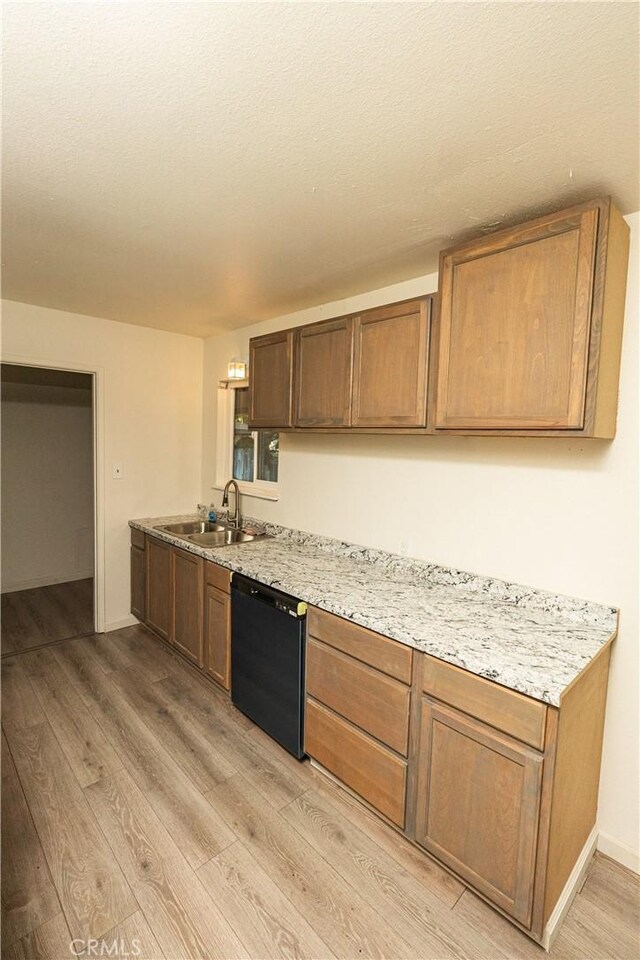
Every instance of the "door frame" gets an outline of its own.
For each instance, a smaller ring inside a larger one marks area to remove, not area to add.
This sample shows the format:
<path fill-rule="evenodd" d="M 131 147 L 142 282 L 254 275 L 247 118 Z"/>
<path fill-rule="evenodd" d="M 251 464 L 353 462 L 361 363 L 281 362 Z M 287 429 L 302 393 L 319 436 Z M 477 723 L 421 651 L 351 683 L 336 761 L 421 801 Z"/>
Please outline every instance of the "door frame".
<path fill-rule="evenodd" d="M 16 365 L 90 374 L 92 378 L 94 494 L 94 632 L 104 633 L 106 620 L 105 607 L 105 516 L 104 493 L 104 445 L 105 427 L 104 404 L 104 369 L 94 364 L 85 364 L 74 361 L 55 361 L 45 358 L 2 353 L 2 362 Z"/>

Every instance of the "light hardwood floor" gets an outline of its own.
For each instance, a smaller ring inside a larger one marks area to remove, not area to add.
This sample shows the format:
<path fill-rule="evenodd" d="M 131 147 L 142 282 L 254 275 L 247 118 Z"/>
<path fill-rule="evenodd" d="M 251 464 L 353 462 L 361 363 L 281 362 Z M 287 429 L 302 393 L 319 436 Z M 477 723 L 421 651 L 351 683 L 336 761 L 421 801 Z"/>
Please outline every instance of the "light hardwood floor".
<path fill-rule="evenodd" d="M 8 655 L 65 639 L 90 634 L 94 629 L 93 596 L 93 578 L 83 580 L 54 584 L 48 586 L 2 594 L 1 601 L 2 636 L 2 655 Z"/>
<path fill-rule="evenodd" d="M 544 960 L 545 953 L 447 873 L 315 771 L 291 758 L 142 626 L 41 647 L 2 660 L 2 752 L 2 956 L 10 960 L 100 955 L 180 960 L 215 957 L 288 958 L 515 958 Z M 638 958 L 638 877 L 598 855 L 552 949 L 552 958 L 617 960 Z M 88 946 L 85 954 L 79 941 L 104 940 L 104 947 Z"/>

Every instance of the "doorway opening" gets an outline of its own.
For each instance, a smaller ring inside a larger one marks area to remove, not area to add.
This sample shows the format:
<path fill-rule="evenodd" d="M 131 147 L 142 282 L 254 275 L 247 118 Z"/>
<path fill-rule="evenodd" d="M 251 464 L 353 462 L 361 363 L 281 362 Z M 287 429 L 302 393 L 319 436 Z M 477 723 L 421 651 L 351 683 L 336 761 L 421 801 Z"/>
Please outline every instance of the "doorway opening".
<path fill-rule="evenodd" d="M 94 375 L 88 373 L 2 362 L 0 374 L 1 386 L 1 545 L 2 656 L 11 655 L 95 631 L 96 502 L 95 491 L 95 402 Z"/>

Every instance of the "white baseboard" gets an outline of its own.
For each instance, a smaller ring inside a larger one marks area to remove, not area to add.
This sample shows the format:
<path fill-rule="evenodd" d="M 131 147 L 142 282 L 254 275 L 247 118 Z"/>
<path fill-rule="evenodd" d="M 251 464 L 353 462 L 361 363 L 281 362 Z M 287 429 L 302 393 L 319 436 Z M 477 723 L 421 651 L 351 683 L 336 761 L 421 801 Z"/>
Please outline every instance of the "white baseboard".
<path fill-rule="evenodd" d="M 579 891 L 596 848 L 598 837 L 598 829 L 594 826 L 578 858 L 543 932 L 541 943 L 545 950 L 549 951 L 555 937 L 563 920 L 571 905 L 575 896 Z"/>
<path fill-rule="evenodd" d="M 3 594 L 38 588 L 56 584 L 76 581 L 93 578 L 94 574 L 93 568 L 92 570 L 81 572 L 76 572 L 61 576 L 50 576 L 20 581 L 11 581 L 7 582 L 3 580 L 0 592 Z"/>
<path fill-rule="evenodd" d="M 110 632 L 139 624 L 140 622 L 135 616 L 131 615 L 116 621 L 112 621 L 105 624 L 104 632 Z"/>
<path fill-rule="evenodd" d="M 640 874 L 640 855 L 638 851 L 621 843 L 606 833 L 600 832 L 598 836 L 597 848 L 600 852 L 621 864 L 637 874 Z"/>

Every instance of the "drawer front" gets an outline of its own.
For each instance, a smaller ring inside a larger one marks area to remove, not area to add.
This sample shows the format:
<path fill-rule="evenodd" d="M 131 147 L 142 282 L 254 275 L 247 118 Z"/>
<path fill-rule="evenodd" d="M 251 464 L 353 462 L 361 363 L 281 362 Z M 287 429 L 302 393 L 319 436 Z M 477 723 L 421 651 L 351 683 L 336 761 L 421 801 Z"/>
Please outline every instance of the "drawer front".
<path fill-rule="evenodd" d="M 399 682 L 311 638 L 307 645 L 307 692 L 315 699 L 329 707 L 402 755 L 407 756 L 408 743 L 410 688 Z"/>
<path fill-rule="evenodd" d="M 230 593 L 230 585 L 231 571 L 227 568 L 221 566 L 211 561 L 205 561 L 205 582 L 210 585 L 226 593 Z"/>
<path fill-rule="evenodd" d="M 438 700 L 448 704 L 539 750 L 544 750 L 544 745 L 547 709 L 544 704 L 425 654 L 424 659 L 423 690 Z"/>
<path fill-rule="evenodd" d="M 380 635 L 327 612 L 311 607 L 308 614 L 308 634 L 390 676 L 407 684 L 411 684 L 413 650 L 409 647 Z"/>
<path fill-rule="evenodd" d="M 407 764 L 396 755 L 326 708 L 310 699 L 306 701 L 305 749 L 308 754 L 377 810 L 402 829 L 405 821 L 406 778 Z"/>
<path fill-rule="evenodd" d="M 140 530 L 134 528 L 130 528 L 131 545 L 143 550 L 145 549 L 145 534 Z"/>

